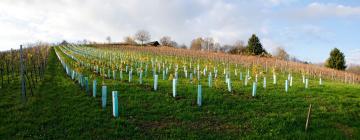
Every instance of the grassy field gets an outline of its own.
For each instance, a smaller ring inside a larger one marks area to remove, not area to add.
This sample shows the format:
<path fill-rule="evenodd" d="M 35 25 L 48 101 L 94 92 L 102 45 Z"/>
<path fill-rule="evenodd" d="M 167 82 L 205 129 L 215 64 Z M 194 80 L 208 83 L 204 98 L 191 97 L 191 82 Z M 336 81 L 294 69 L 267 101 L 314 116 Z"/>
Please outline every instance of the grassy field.
<path fill-rule="evenodd" d="M 0 139 L 360 139 L 360 86 L 327 81 L 321 86 L 310 85 L 310 89 L 305 90 L 299 79 L 292 85 L 298 88 L 290 88 L 288 94 L 283 91 L 283 82 L 279 80 L 279 86 L 271 86 L 271 79 L 267 89 L 262 89 L 260 84 L 257 97 L 251 97 L 251 87 L 234 82 L 231 93 L 227 92 L 226 87 L 221 81 L 218 87 L 209 88 L 203 85 L 203 106 L 199 108 L 196 104 L 197 89 L 195 84 L 184 84 L 178 86 L 178 97 L 172 98 L 171 80 L 159 80 L 159 91 L 152 90 L 152 78 L 144 78 L 144 84 L 139 85 L 136 78 L 131 82 L 108 79 L 104 81 L 108 87 L 108 94 L 107 107 L 104 111 L 101 107 L 101 98 L 88 96 L 83 89 L 66 75 L 53 49 L 52 49 L 49 58 L 45 79 L 25 104 L 20 103 L 20 88 L 17 83 L 0 90 Z M 111 102 L 111 96 L 109 91 L 119 90 L 119 118 L 112 117 Z M 309 130 L 305 132 L 305 125 L 309 103 L 313 106 Z M 97 76 L 98 83 L 104 79 Z M 91 73 L 91 70 L 84 70 L 83 73 Z M 72 60 L 63 55 L 69 62 Z M 279 75 L 279 79 L 284 78 Z"/>

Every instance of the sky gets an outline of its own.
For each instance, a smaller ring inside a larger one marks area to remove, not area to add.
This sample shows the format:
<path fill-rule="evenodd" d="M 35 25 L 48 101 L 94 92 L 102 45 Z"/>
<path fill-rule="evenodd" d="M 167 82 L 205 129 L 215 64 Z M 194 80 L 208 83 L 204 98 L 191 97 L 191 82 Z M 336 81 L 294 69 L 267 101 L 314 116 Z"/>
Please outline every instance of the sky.
<path fill-rule="evenodd" d="M 169 36 L 179 44 L 189 45 L 192 39 L 199 37 L 211 37 L 221 44 L 233 44 L 239 40 L 246 42 L 252 34 L 258 35 L 265 49 L 269 52 L 273 52 L 276 47 L 283 47 L 289 54 L 302 60 L 317 63 L 324 62 L 329 56 L 329 52 L 337 46 L 346 56 L 347 64 L 360 64 L 360 0 L 319 0 L 315 1 L 307 0 L 15 0 L 0 0 L 0 51 L 18 48 L 20 44 L 40 41 L 51 42 L 87 40 L 105 42 L 108 35 L 114 41 L 122 41 L 125 36 L 133 35 L 139 30 L 143 29 L 150 32 L 152 40 L 158 40 L 163 36 Z"/>

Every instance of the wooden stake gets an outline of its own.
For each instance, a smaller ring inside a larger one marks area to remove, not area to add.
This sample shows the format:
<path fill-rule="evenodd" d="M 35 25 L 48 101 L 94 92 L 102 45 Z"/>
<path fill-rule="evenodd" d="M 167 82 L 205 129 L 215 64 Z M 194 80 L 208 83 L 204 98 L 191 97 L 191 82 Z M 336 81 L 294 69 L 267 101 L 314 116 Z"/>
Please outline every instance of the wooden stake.
<path fill-rule="evenodd" d="M 23 56 L 23 52 L 22 45 L 20 45 L 20 71 L 21 81 L 21 85 L 22 91 L 21 89 L 22 97 L 22 101 L 25 102 L 26 100 L 26 87 L 25 82 L 24 71 Z"/>
<path fill-rule="evenodd" d="M 308 111 L 306 123 L 305 128 L 305 130 L 306 132 L 309 126 L 310 120 L 311 111 L 312 105 L 310 104 Z"/>

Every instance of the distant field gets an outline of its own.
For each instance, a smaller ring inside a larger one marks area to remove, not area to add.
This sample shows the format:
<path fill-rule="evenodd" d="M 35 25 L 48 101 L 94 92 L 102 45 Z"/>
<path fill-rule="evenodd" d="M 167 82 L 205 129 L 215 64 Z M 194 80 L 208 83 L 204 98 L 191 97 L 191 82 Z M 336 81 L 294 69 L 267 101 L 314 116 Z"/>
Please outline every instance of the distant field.
<path fill-rule="evenodd" d="M 143 48 L 127 46 L 99 46 L 56 46 L 51 49 L 44 80 L 36 88 L 33 96 L 29 97 L 27 103 L 22 104 L 19 84 L 14 82 L 0 89 L 0 139 L 175 139 L 360 139 L 360 93 L 359 76 L 354 74 L 341 72 L 315 66 L 258 57 L 227 55 L 219 53 L 197 52 L 168 48 Z M 112 117 L 112 108 L 111 91 L 119 91 L 119 118 Z M 101 106 L 101 84 L 107 85 L 107 105 L 105 111 Z M 308 109 L 312 103 L 311 117 L 308 130 L 305 132 Z M 202 87 L 202 106 L 197 105 L 198 91 L 198 85 Z M 93 80 L 97 81 L 96 89 L 97 96 L 93 98 Z M 154 75 L 158 76 L 158 88 L 154 91 Z M 173 95 L 173 80 L 176 76 L 176 96 Z M 303 82 L 303 78 L 309 80 L 307 89 Z M 256 83 L 256 95 L 252 96 L 254 83 Z M 285 91 L 285 80 L 288 80 L 288 92 Z M 266 80 L 266 86 L 264 89 L 264 76 Z M 276 78 L 274 85 L 274 74 Z"/>

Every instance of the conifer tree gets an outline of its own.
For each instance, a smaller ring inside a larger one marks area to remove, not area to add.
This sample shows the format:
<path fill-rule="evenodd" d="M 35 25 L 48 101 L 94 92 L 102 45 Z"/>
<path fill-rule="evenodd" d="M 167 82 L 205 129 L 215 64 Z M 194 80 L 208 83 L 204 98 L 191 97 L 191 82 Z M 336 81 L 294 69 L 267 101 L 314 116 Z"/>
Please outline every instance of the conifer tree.
<path fill-rule="evenodd" d="M 344 54 L 339 50 L 339 49 L 335 48 L 330 52 L 330 57 L 327 59 L 326 66 L 327 67 L 339 70 L 344 70 L 346 69 L 346 65 L 345 65 L 346 63 Z"/>

